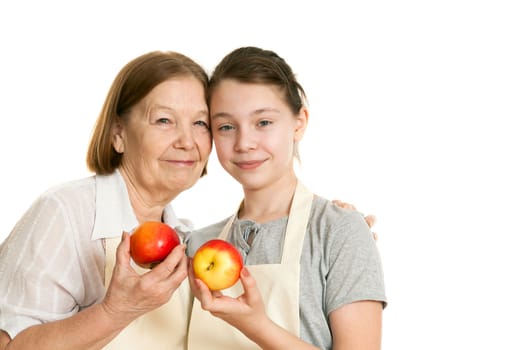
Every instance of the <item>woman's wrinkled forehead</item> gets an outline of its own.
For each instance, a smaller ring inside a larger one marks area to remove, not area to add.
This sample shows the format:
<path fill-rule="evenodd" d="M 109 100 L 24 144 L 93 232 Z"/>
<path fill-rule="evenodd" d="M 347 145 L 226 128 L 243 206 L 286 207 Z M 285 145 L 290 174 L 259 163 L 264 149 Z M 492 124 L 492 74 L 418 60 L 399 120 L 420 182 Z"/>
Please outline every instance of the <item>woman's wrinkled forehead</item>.
<path fill-rule="evenodd" d="M 132 112 L 137 112 L 144 115 L 149 114 L 153 111 L 168 111 L 173 114 L 189 114 L 193 116 L 203 117 L 208 117 L 209 112 L 205 97 L 205 90 L 199 80 L 191 76 L 173 77 L 163 81 L 150 90 L 147 94 L 124 113 L 123 116 L 128 115 Z"/>

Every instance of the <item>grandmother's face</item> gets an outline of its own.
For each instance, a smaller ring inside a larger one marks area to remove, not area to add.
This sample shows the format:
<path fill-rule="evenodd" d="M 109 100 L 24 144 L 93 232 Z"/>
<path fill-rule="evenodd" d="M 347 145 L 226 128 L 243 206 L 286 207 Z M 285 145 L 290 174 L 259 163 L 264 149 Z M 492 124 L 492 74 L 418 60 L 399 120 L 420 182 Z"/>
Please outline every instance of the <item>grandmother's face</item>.
<path fill-rule="evenodd" d="M 206 164 L 211 151 L 211 136 L 209 126 L 209 116 L 203 87 L 197 79 L 192 77 L 180 77 L 171 79 L 160 84 L 151 91 L 140 103 L 133 107 L 126 123 L 118 128 L 113 143 L 116 150 L 122 153 L 121 171 L 125 172 L 132 185 L 149 194 L 160 201 L 172 200 L 178 194 L 194 185 L 201 175 Z"/>

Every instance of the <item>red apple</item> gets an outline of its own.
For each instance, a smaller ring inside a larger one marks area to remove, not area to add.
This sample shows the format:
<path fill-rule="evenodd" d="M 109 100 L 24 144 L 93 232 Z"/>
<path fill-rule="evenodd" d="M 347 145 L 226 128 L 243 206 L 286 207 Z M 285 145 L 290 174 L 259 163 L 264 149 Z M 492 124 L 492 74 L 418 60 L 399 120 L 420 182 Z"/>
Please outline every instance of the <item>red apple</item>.
<path fill-rule="evenodd" d="M 144 268 L 152 268 L 159 263 L 163 261 L 166 257 L 176 246 L 180 244 L 180 240 L 176 231 L 168 225 L 161 222 L 144 222 L 133 231 L 130 237 L 130 253 L 132 258 L 136 264 Z"/>
<path fill-rule="evenodd" d="M 193 268 L 195 276 L 201 280 L 207 285 L 209 289 L 213 291 L 225 289 L 235 284 L 239 278 L 243 265 L 243 260 L 238 250 L 231 244 L 225 240 L 217 239 L 213 239 L 201 245 L 194 255 L 193 260 Z"/>

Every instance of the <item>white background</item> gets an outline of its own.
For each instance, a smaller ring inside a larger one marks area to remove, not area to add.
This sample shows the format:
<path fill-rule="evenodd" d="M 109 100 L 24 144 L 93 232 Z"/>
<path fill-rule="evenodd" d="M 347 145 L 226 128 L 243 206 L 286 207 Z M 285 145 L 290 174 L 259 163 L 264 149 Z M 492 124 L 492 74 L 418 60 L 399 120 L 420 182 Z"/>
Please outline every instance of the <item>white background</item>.
<path fill-rule="evenodd" d="M 366 1 L 346 3 L 342 1 L 218 1 L 121 1 L 81 2 L 32 1 L 2 2 L 0 6 L 0 169 L 0 241 L 6 238 L 16 221 L 43 190 L 62 182 L 89 175 L 84 160 L 91 129 L 113 78 L 127 61 L 150 50 L 175 50 L 189 55 L 210 71 L 223 55 L 241 45 L 254 45 L 275 50 L 291 64 L 310 98 L 310 125 L 301 147 L 303 181 L 318 194 L 351 202 L 365 213 L 375 213 L 390 305 L 384 311 L 383 349 L 525 349 L 523 336 L 525 283 L 523 250 L 525 185 L 523 120 L 525 115 L 525 14 L 518 1 Z M 222 171 L 212 153 L 209 175 L 173 203 L 179 216 L 191 218 L 200 227 L 226 217 L 240 199 L 240 190 Z"/>

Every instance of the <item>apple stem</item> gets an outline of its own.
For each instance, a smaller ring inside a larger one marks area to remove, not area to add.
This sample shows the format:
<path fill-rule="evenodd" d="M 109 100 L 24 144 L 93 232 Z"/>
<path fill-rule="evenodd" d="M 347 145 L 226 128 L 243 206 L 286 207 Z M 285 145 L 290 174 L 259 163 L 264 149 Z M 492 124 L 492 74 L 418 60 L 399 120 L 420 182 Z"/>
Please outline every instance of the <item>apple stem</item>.
<path fill-rule="evenodd" d="M 209 264 L 207 268 L 207 271 L 211 270 L 214 266 L 214 263 L 213 262 Z"/>

